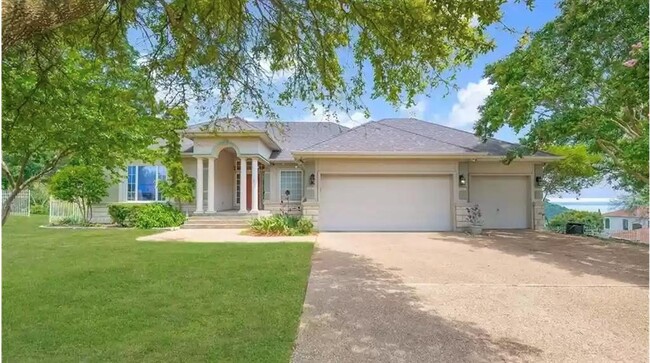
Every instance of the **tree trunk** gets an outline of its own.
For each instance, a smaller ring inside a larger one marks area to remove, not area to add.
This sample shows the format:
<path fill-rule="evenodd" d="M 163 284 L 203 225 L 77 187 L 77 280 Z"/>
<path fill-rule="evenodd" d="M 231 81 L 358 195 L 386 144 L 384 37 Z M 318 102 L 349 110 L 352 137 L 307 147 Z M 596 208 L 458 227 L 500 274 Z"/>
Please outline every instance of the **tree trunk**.
<path fill-rule="evenodd" d="M 13 201 L 23 188 L 18 187 L 14 189 L 5 201 L 3 201 L 2 212 L 2 225 L 4 226 L 5 223 L 10 213 L 10 211 L 11 205 Z"/>
<path fill-rule="evenodd" d="M 2 45 L 5 50 L 24 41 L 35 35 L 58 27 L 72 22 L 90 15 L 100 10 L 107 2 L 107 0 L 3 0 L 2 5 Z"/>

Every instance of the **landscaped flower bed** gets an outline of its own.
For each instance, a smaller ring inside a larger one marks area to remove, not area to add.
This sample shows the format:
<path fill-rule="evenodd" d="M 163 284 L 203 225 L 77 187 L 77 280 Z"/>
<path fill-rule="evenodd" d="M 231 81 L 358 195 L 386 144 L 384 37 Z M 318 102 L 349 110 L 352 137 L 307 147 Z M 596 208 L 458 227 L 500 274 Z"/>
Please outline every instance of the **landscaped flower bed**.
<path fill-rule="evenodd" d="M 314 226 L 310 218 L 285 215 L 275 215 L 267 217 L 262 217 L 252 220 L 249 232 L 254 235 L 275 236 L 294 236 L 309 235 L 314 232 Z"/>

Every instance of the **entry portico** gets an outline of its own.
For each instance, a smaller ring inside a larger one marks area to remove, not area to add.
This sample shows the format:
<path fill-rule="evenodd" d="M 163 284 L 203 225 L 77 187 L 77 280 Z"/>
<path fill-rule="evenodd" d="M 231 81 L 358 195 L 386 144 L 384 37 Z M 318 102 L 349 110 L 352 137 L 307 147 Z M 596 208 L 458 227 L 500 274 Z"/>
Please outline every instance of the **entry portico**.
<path fill-rule="evenodd" d="M 250 213 L 255 214 L 263 209 L 263 178 L 264 172 L 270 165 L 269 159 L 272 150 L 280 148 L 264 131 L 245 129 L 243 125 L 234 124 L 218 130 L 203 129 L 197 130 L 188 130 L 185 136 L 193 140 L 193 148 L 183 151 L 183 156 L 193 158 L 196 163 L 195 169 L 196 185 L 195 207 L 194 214 L 212 214 L 222 211 L 237 210 L 241 213 Z"/>

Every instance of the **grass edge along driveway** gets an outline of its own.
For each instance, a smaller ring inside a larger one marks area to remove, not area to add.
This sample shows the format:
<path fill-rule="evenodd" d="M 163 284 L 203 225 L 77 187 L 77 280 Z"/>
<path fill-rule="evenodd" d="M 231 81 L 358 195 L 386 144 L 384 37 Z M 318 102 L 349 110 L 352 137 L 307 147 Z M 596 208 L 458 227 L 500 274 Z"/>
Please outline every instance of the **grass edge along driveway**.
<path fill-rule="evenodd" d="M 134 230 L 63 230 L 37 228 L 46 222 L 45 217 L 10 217 L 3 231 L 3 310 L 2 343 L 4 361 L 242 361 L 289 362 L 300 316 L 309 272 L 313 245 L 309 243 L 274 244 L 232 244 L 142 243 L 134 239 L 149 232 Z"/>

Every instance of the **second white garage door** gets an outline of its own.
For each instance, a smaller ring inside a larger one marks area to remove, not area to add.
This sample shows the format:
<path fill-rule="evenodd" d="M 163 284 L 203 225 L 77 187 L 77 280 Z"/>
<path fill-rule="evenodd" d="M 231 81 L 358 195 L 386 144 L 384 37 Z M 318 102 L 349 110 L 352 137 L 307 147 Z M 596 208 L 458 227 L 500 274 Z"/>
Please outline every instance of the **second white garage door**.
<path fill-rule="evenodd" d="M 470 188 L 469 195 L 470 203 L 476 203 L 480 205 L 484 221 L 484 228 L 521 229 L 529 228 L 529 203 L 530 197 L 529 190 L 529 178 L 522 176 L 472 176 L 470 182 Z"/>
<path fill-rule="evenodd" d="M 451 176 L 411 175 L 326 175 L 321 175 L 319 229 L 323 231 L 447 231 L 452 229 L 451 206 Z"/>

